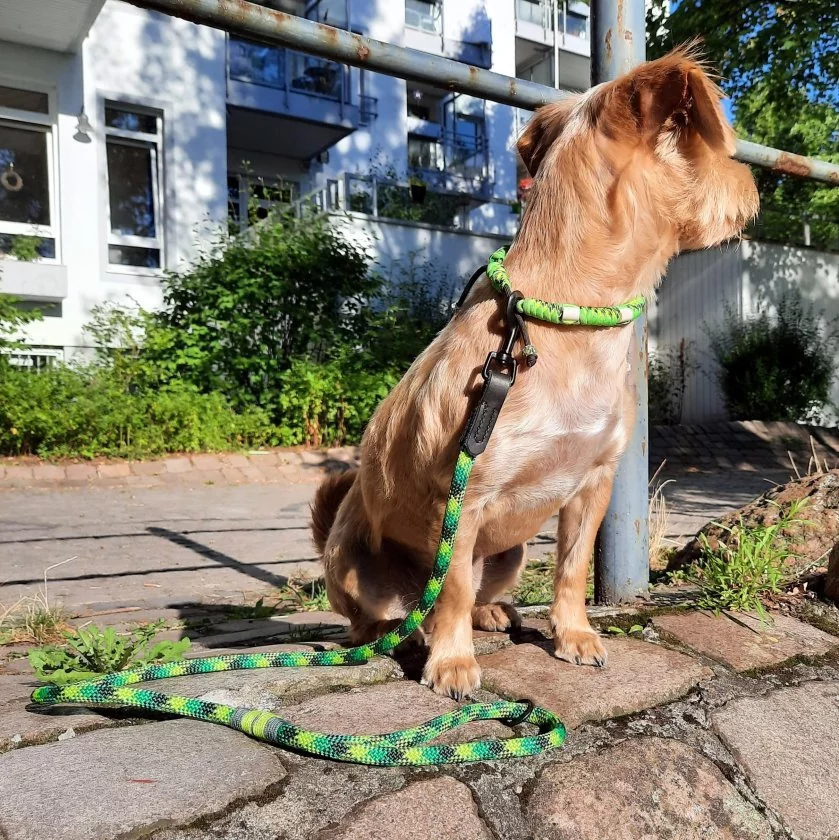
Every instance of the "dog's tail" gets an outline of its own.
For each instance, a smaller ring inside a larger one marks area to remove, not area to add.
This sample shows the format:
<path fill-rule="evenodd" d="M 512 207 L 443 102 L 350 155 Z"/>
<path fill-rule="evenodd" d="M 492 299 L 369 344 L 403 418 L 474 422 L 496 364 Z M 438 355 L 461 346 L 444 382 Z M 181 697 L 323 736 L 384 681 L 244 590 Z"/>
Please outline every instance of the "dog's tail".
<path fill-rule="evenodd" d="M 327 476 L 320 485 L 316 493 L 311 508 L 312 519 L 311 528 L 314 542 L 318 552 L 322 554 L 337 514 L 338 509 L 357 477 L 358 469 L 351 469 L 342 473 Z"/>

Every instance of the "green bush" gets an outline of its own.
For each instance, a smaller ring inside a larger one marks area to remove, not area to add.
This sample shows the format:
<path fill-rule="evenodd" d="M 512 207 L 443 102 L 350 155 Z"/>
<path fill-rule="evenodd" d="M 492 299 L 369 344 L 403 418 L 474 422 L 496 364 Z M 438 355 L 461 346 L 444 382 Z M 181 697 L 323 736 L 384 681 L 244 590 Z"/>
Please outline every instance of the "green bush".
<path fill-rule="evenodd" d="M 40 320 L 42 316 L 39 310 L 22 310 L 17 307 L 17 299 L 10 295 L 0 293 L 0 366 L 7 362 L 4 352 L 19 347 L 20 343 L 15 338 L 26 324 L 35 321 Z"/>
<path fill-rule="evenodd" d="M 296 218 L 284 216 L 262 224 L 241 238 L 226 238 L 187 271 L 170 275 L 164 281 L 165 306 L 159 314 L 109 303 L 94 309 L 86 329 L 98 351 L 95 362 L 58 366 L 35 373 L 5 365 L 0 368 L 0 453 L 64 457 L 145 457 L 170 452 L 218 451 L 265 445 L 337 445 L 358 441 L 375 407 L 448 319 L 451 295 L 443 276 L 414 262 L 397 267 L 390 281 L 371 271 L 367 255 L 321 217 Z M 0 300 L 0 338 L 19 326 L 21 314 Z"/>
<path fill-rule="evenodd" d="M 258 446 L 276 441 L 275 430 L 265 412 L 253 407 L 237 414 L 221 394 L 202 394 L 184 385 L 172 384 L 158 391 L 128 392 L 110 368 L 97 365 L 67 366 L 45 369 L 39 373 L 9 367 L 0 374 L 0 452 L 8 454 L 36 454 L 42 457 L 142 457 L 174 452 L 218 451 Z"/>
<path fill-rule="evenodd" d="M 164 281 L 164 308 L 159 317 L 147 324 L 148 340 L 144 353 L 146 366 L 154 369 L 162 380 L 182 379 L 204 392 L 221 391 L 235 407 L 258 406 L 273 414 L 277 413 L 282 374 L 295 358 L 308 358 L 316 362 L 331 360 L 341 348 L 358 344 L 365 319 L 359 317 L 370 298 L 377 293 L 382 281 L 370 273 L 369 257 L 364 251 L 341 235 L 324 217 L 285 215 L 251 229 L 246 236 L 226 239 L 185 272 L 168 275 Z"/>
<path fill-rule="evenodd" d="M 836 372 L 835 354 L 839 340 L 832 322 L 825 329 L 813 309 L 804 307 L 798 294 L 789 293 L 780 299 L 774 316 L 765 312 L 745 320 L 728 307 L 722 326 L 709 332 L 712 350 L 719 366 L 718 377 L 730 418 L 734 420 L 820 421 L 830 401 L 830 391 Z"/>

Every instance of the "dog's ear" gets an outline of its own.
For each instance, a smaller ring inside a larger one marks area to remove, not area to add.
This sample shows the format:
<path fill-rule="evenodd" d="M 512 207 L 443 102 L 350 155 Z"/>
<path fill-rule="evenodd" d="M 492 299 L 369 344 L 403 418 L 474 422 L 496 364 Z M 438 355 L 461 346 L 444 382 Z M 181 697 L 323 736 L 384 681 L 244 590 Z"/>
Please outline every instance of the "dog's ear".
<path fill-rule="evenodd" d="M 630 106 L 643 135 L 654 143 L 664 134 L 674 135 L 680 141 L 697 134 L 714 151 L 733 155 L 735 139 L 734 132 L 725 119 L 720 102 L 723 94 L 706 73 L 698 57 L 695 46 L 677 49 L 658 60 L 642 65 L 625 77 L 624 83 Z"/>
<path fill-rule="evenodd" d="M 537 110 L 519 139 L 517 145 L 517 151 L 531 176 L 535 176 L 549 148 L 558 137 L 563 128 L 568 110 L 568 105 L 563 102 L 547 104 Z"/>

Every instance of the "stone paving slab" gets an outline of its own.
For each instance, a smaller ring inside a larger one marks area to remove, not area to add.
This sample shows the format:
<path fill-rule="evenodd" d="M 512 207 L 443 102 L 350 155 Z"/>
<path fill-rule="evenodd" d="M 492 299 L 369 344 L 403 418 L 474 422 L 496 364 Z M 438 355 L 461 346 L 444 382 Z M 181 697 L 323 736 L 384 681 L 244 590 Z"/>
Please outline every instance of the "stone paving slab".
<path fill-rule="evenodd" d="M 691 748 L 677 741 L 655 738 L 643 738 L 624 742 L 597 754 L 589 754 L 576 758 L 569 763 L 549 767 L 543 771 L 528 805 L 527 814 L 535 840 L 636 840 L 640 838 L 671 838 L 675 840 L 770 840 L 773 836 L 769 825 L 753 806 L 746 802 L 712 762 Z"/>
<path fill-rule="evenodd" d="M 298 725 L 314 731 L 353 735 L 358 734 L 382 734 L 417 725 L 458 707 L 456 702 L 438 695 L 416 683 L 407 680 L 319 696 L 300 704 L 282 708 L 282 715 Z M 440 743 L 453 743 L 485 738 L 505 738 L 513 735 L 509 728 L 495 721 L 478 721 L 449 732 L 436 741 Z"/>
<path fill-rule="evenodd" d="M 229 729 L 195 721 L 179 720 L 94 733 L 56 744 L 17 750 L 0 757 L 0 835 L 6 840 L 110 840 L 122 837 L 140 837 L 156 828 L 188 824 L 202 817 L 222 812 L 234 802 L 261 796 L 287 775 L 275 752 Z"/>
<path fill-rule="evenodd" d="M 0 709 L 3 705 L 13 701 L 28 698 L 39 683 L 31 673 L 10 673 L 6 674 L 0 674 Z"/>
<path fill-rule="evenodd" d="M 467 786 L 447 776 L 411 784 L 402 790 L 382 796 L 367 803 L 334 831 L 325 832 L 319 835 L 319 840 L 424 840 L 494 840 L 493 836 L 479 815 L 477 807 Z"/>
<path fill-rule="evenodd" d="M 757 794 L 780 818 L 783 824 L 801 840 L 831 840 L 839 835 L 839 698 L 839 682 L 810 682 L 801 686 L 781 689 L 759 698 L 737 698 L 712 715 L 712 726 L 734 755 Z"/>
<path fill-rule="evenodd" d="M 313 693 L 380 683 L 403 676 L 397 661 L 387 657 L 378 657 L 365 664 L 347 666 L 272 668 L 199 674 L 162 680 L 154 685 L 161 691 L 171 695 L 184 695 L 237 706 L 250 706 L 269 710 L 279 708 L 285 703 Z M 283 650 L 288 651 L 312 650 L 312 646 L 284 644 L 267 647 L 248 648 L 248 653 Z M 195 651 L 199 655 L 217 655 L 215 651 Z"/>
<path fill-rule="evenodd" d="M 570 729 L 586 722 L 626 715 L 670 701 L 682 696 L 701 681 L 713 677 L 712 671 L 689 657 L 657 645 L 628 638 L 603 639 L 609 658 L 606 668 L 573 665 L 553 657 L 551 641 L 542 646 L 530 644 L 515 645 L 486 656 L 478 657 L 484 687 L 511 699 L 526 697 L 558 714 Z"/>
<path fill-rule="evenodd" d="M 35 744 L 42 744 L 91 730 L 113 726 L 117 722 L 113 719 L 81 708 L 43 711 L 30 711 L 25 708 L 26 700 L 0 707 L 0 753 L 19 747 Z"/>
<path fill-rule="evenodd" d="M 794 618 L 778 613 L 771 613 L 770 623 L 763 623 L 759 617 L 737 612 L 736 621 L 724 615 L 716 616 L 707 612 L 692 611 L 677 614 L 656 616 L 653 620 L 654 627 L 664 631 L 693 649 L 740 672 L 772 666 L 799 655 L 816 656 L 824 654 L 839 644 L 839 639 Z"/>

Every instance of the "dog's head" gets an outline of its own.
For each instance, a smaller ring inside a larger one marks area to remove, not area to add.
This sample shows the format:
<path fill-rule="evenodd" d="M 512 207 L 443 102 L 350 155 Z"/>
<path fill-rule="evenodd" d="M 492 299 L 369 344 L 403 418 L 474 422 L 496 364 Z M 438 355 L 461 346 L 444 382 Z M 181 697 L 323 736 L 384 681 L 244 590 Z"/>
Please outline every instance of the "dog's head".
<path fill-rule="evenodd" d="M 580 216 L 594 214 L 599 227 L 606 225 L 613 236 L 648 234 L 670 243 L 673 251 L 714 246 L 739 234 L 758 209 L 758 195 L 749 168 L 731 159 L 736 138 L 721 109 L 721 93 L 691 49 L 679 49 L 658 60 L 643 64 L 616 80 L 538 110 L 518 142 L 518 152 L 534 179 L 534 199 L 542 186 L 541 213 L 573 212 Z M 579 218 L 579 225 L 590 224 L 592 219 Z M 547 206 L 560 200 L 565 208 Z"/>

